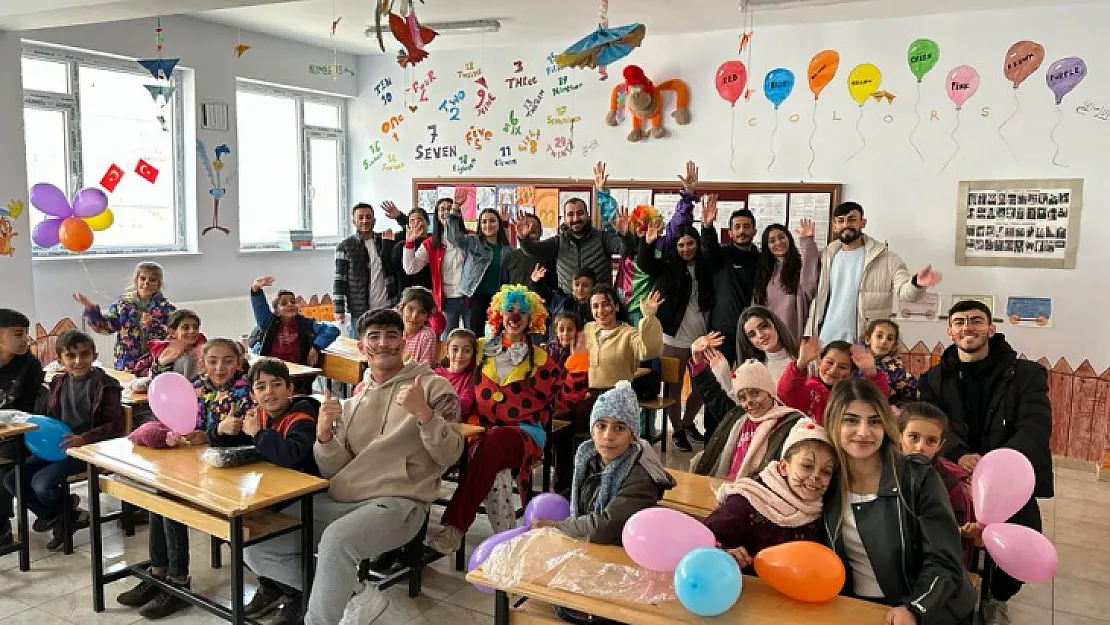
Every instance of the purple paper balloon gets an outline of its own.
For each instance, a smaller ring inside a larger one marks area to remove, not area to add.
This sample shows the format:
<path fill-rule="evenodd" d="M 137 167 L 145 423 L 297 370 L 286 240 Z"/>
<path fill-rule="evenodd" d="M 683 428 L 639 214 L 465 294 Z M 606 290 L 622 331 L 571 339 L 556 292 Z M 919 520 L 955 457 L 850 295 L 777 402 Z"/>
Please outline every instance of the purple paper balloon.
<path fill-rule="evenodd" d="M 542 493 L 531 500 L 525 508 L 523 520 L 525 527 L 531 527 L 535 519 L 540 519 L 558 522 L 566 520 L 571 514 L 569 501 L 560 495 L 553 493 Z"/>
<path fill-rule="evenodd" d="M 1054 62 L 1049 68 L 1046 75 L 1047 86 L 1055 93 L 1055 103 L 1059 106 L 1065 96 L 1073 90 L 1085 77 L 1087 73 L 1087 65 L 1083 59 L 1076 57 L 1068 57 Z"/>
<path fill-rule="evenodd" d="M 71 216 L 73 212 L 69 202 L 64 193 L 54 185 L 49 183 L 38 183 L 31 187 L 29 199 L 32 205 L 43 213 L 51 216 L 64 218 Z"/>
<path fill-rule="evenodd" d="M 492 553 L 495 547 L 512 539 L 528 531 L 528 526 L 523 526 L 492 535 L 481 543 L 472 553 L 468 563 L 468 571 L 472 571 L 482 566 Z M 492 594 L 494 589 L 474 583 L 475 588 L 483 593 Z"/>
<path fill-rule="evenodd" d="M 1058 564 L 1058 555 L 1052 543 L 1043 535 L 1033 529 L 1010 523 L 999 523 L 986 526 L 983 531 L 983 542 L 986 549 L 999 567 L 1013 578 L 1026 582 L 1035 583 L 1047 581 L 1055 575 Z"/>
<path fill-rule="evenodd" d="M 46 248 L 57 246 L 60 242 L 59 237 L 59 230 L 64 219 L 60 218 L 48 218 L 35 226 L 32 233 L 32 238 L 35 244 L 41 247 Z"/>
<path fill-rule="evenodd" d="M 72 206 L 73 210 L 73 215 L 82 219 L 96 216 L 103 212 L 108 206 L 108 197 L 101 189 L 92 187 L 79 190 L 74 197 Z"/>

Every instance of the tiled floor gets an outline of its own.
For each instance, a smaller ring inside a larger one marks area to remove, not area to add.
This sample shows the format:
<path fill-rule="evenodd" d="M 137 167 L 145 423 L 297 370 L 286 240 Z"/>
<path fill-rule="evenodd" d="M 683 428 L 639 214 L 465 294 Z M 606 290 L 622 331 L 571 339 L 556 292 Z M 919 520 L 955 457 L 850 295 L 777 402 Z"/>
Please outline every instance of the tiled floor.
<path fill-rule="evenodd" d="M 1110 625 L 1110 519 L 1103 515 L 1110 502 L 1110 483 L 1097 483 L 1094 474 L 1059 468 L 1056 479 L 1057 498 L 1041 502 L 1046 535 L 1055 542 L 1059 555 L 1059 572 L 1053 583 L 1026 586 L 1010 605 L 1014 625 Z M 134 582 L 119 581 L 106 587 L 107 610 L 99 614 L 92 612 L 90 558 L 87 530 L 76 535 L 77 552 L 70 556 L 50 553 L 43 548 L 49 535 L 33 535 L 32 571 L 20 574 L 15 554 L 0 558 L 0 625 L 123 625 L 143 621 L 136 610 L 117 605 L 113 598 Z M 492 623 L 492 599 L 469 586 L 444 558 L 425 571 L 422 597 L 409 599 L 403 584 L 386 591 L 392 601 L 386 615 L 374 625 L 475 625 Z M 193 588 L 228 605 L 229 568 L 216 570 L 209 567 L 209 544 L 205 536 L 192 534 Z M 121 556 L 130 561 L 145 560 L 147 535 L 144 527 L 135 537 L 126 538 L 113 526 L 105 538 L 105 555 L 117 561 Z M 194 607 L 162 622 L 171 623 L 207 624 L 224 622 Z M 471 547 L 492 533 L 488 524 L 481 517 L 467 537 Z M 668 465 L 685 470 L 690 454 L 668 453 Z M 438 519 L 439 509 L 433 511 L 433 521 Z M 248 598 L 255 588 L 247 587 Z"/>

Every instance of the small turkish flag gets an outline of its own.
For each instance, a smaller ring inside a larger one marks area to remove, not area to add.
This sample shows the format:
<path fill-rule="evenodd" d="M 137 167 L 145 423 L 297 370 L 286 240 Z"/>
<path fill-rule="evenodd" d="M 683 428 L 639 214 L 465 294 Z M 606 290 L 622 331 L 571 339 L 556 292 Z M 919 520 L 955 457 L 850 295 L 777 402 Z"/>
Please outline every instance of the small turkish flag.
<path fill-rule="evenodd" d="M 113 163 L 102 178 L 100 184 L 103 188 L 110 192 L 114 192 L 124 174 L 123 170 L 115 164 Z"/>
<path fill-rule="evenodd" d="M 135 172 L 144 179 L 153 184 L 156 180 L 159 174 L 159 170 L 149 163 L 142 159 L 139 159 Z"/>

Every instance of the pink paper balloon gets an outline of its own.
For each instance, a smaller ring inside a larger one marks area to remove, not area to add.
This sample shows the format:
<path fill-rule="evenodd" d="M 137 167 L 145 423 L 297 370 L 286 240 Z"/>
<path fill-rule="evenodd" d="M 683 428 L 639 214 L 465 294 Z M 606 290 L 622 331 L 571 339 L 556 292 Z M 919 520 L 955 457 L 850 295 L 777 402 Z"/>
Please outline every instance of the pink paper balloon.
<path fill-rule="evenodd" d="M 964 103 L 974 95 L 979 88 L 980 76 L 976 69 L 967 65 L 961 65 L 950 71 L 946 79 L 946 85 L 948 96 L 956 105 L 956 110 L 961 110 Z"/>
<path fill-rule="evenodd" d="M 79 190 L 73 199 L 73 215 L 80 218 L 84 218 L 93 217 L 103 212 L 108 206 L 108 197 L 101 189 L 92 187 Z"/>
<path fill-rule="evenodd" d="M 976 466 L 972 476 L 972 496 L 977 521 L 985 525 L 1004 523 L 1028 503 L 1032 496 L 1035 484 L 1035 477 L 1032 465 L 1024 455 L 1014 449 L 1002 448 L 986 454 Z"/>
<path fill-rule="evenodd" d="M 625 524 L 622 535 L 622 543 L 630 558 L 638 564 L 653 571 L 672 572 L 686 554 L 699 547 L 715 547 L 716 541 L 713 534 L 706 526 L 684 513 L 664 507 L 653 507 L 636 512 Z"/>
<path fill-rule="evenodd" d="M 156 376 L 149 387 L 148 400 L 151 408 L 156 418 L 177 434 L 184 435 L 194 431 L 197 427 L 198 413 L 198 404 L 194 387 L 188 379 L 178 373 L 168 372 Z"/>
<path fill-rule="evenodd" d="M 1058 555 L 1052 543 L 1040 533 L 1027 527 L 1009 523 L 998 523 L 985 526 L 983 532 L 983 543 L 991 557 L 1000 568 L 1012 577 L 1024 582 L 1034 583 L 1047 581 L 1055 575 L 1058 564 Z"/>

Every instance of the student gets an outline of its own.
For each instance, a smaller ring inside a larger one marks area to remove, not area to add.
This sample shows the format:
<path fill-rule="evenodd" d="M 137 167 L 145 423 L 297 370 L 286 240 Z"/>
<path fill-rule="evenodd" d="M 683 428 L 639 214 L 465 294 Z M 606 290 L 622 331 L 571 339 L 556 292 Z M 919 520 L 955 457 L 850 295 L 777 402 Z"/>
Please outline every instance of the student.
<path fill-rule="evenodd" d="M 742 362 L 753 358 L 766 365 L 774 378 L 778 380 L 791 362 L 798 357 L 798 337 L 791 333 L 784 322 L 768 308 L 761 306 L 750 306 L 741 313 L 737 326 L 736 352 L 738 360 Z"/>
<path fill-rule="evenodd" d="M 730 389 L 735 399 L 731 399 L 707 366 L 706 355 L 706 343 L 700 339 L 693 345 L 690 371 L 692 383 L 702 392 L 709 410 L 726 416 L 706 445 L 703 452 L 691 460 L 692 471 L 697 474 L 726 478 L 730 480 L 756 475 L 769 463 L 781 456 L 782 446 L 793 425 L 804 416 L 795 409 L 783 405 L 776 396 L 776 384 L 766 366 L 752 359 L 736 368 Z"/>
<path fill-rule="evenodd" d="M 797 361 L 790 363 L 777 383 L 778 396 L 785 404 L 804 412 L 820 424 L 825 424 L 824 413 L 832 387 L 838 382 L 849 378 L 859 370 L 862 379 L 872 382 L 884 397 L 890 394 L 886 377 L 876 370 L 873 356 L 866 348 L 843 341 L 833 341 L 819 350 L 819 343 L 814 337 L 802 340 Z M 815 374 L 807 374 L 810 364 L 820 357 Z"/>
<path fill-rule="evenodd" d="M 828 543 L 842 560 L 847 574 L 842 594 L 891 606 L 885 621 L 888 625 L 945 625 L 969 623 L 976 597 L 961 563 L 960 536 L 943 481 L 923 457 L 901 455 L 898 429 L 887 400 L 875 385 L 856 377 L 837 383 L 827 404 L 827 430 L 841 470 L 824 499 L 823 524 Z"/>
<path fill-rule="evenodd" d="M 742 311 L 752 303 L 756 272 L 759 260 L 759 249 L 753 242 L 756 231 L 755 215 L 747 207 L 731 212 L 729 218 L 729 237 L 732 244 L 722 247 L 718 241 L 718 229 L 715 223 L 717 215 L 717 196 L 709 195 L 703 209 L 702 230 L 701 235 L 708 254 L 710 266 L 713 270 L 713 290 L 716 300 L 709 322 L 709 329 L 720 332 L 727 338 L 721 349 L 731 364 L 746 359 L 733 351 L 734 341 L 738 340 L 736 320 Z"/>
<path fill-rule="evenodd" d="M 294 395 L 294 382 L 286 364 L 279 359 L 264 357 L 256 361 L 250 368 L 247 375 L 252 399 L 256 406 L 247 410 L 244 418 L 230 417 L 209 427 L 208 435 L 212 445 L 221 447 L 253 445 L 266 460 L 280 466 L 318 476 L 319 472 L 313 454 L 317 416 L 321 402 L 311 397 Z M 298 622 L 300 617 L 301 593 L 296 589 L 265 577 L 259 577 L 259 588 L 245 607 L 245 617 L 260 618 L 283 604 L 299 608 L 294 616 L 283 613 L 275 622 Z M 287 620 L 291 616 L 297 620 Z"/>
<path fill-rule="evenodd" d="M 251 292 L 251 303 L 256 325 L 249 343 L 256 354 L 277 358 L 286 362 L 314 367 L 318 362 L 320 352 L 333 343 L 340 333 L 339 328 L 334 325 L 316 321 L 301 314 L 298 309 L 295 293 L 285 289 L 279 290 L 272 304 L 267 302 L 263 288 L 274 285 L 275 279 L 270 276 L 262 276 L 253 281 Z"/>
<path fill-rule="evenodd" d="M 89 335 L 77 330 L 68 330 L 59 335 L 54 347 L 64 371 L 52 379 L 45 394 L 41 396 L 35 412 L 62 421 L 72 431 L 63 438 L 62 447 L 67 449 L 106 440 L 120 434 L 123 430 L 122 389 L 119 382 L 92 364 L 97 358 L 95 343 Z M 54 531 L 46 546 L 49 551 L 61 550 L 65 537 L 62 519 L 64 506 L 62 485 L 66 478 L 84 471 L 86 463 L 72 458 L 53 462 L 32 457 L 22 471 L 22 486 L 27 506 L 37 517 L 32 528 L 36 532 Z M 73 493 L 70 497 L 71 530 L 88 527 L 89 514 L 77 508 L 79 497 Z M 15 472 L 5 475 L 4 486 L 13 497 L 16 492 Z"/>
<path fill-rule="evenodd" d="M 84 307 L 83 315 L 90 329 L 96 333 L 107 335 L 118 332 L 114 352 L 114 369 L 133 373 L 135 366 L 147 352 L 147 345 L 150 340 L 163 339 L 167 336 L 166 324 L 175 307 L 162 294 L 161 290 L 164 286 L 162 266 L 152 262 L 139 262 L 132 273 L 126 291 L 110 305 L 107 314 L 102 313 L 99 306 L 80 293 L 74 293 L 72 297 Z"/>
<path fill-rule="evenodd" d="M 441 366 L 434 369 L 435 373 L 448 380 L 458 395 L 462 417 L 464 421 L 471 414 L 475 400 L 474 378 L 478 340 L 474 332 L 461 328 L 457 328 L 450 333 L 447 339 L 446 352 L 446 366 Z"/>
<path fill-rule="evenodd" d="M 253 404 L 249 392 L 249 386 L 243 374 L 244 357 L 239 343 L 223 338 L 217 338 L 206 343 L 203 349 L 205 371 L 194 384 L 197 391 L 198 413 L 196 430 L 187 435 L 178 435 L 157 420 L 147 421 L 127 437 L 138 445 L 157 448 L 175 447 L 181 444 L 201 445 L 208 442 L 207 432 L 221 421 L 228 418 L 243 419 Z M 179 522 L 151 513 L 148 544 L 152 576 L 182 588 L 190 589 L 188 528 Z M 142 580 L 138 585 L 118 596 L 116 602 L 129 607 L 141 607 L 139 614 L 146 619 L 164 618 L 185 608 L 190 604 Z"/>
<path fill-rule="evenodd" d="M 824 429 L 809 418 L 801 418 L 788 433 L 779 461 L 770 463 L 756 475 L 722 485 L 716 492 L 718 507 L 705 519 L 705 524 L 713 533 L 720 546 L 733 556 L 745 574 L 754 575 L 753 559 L 763 549 L 794 541 L 816 541 L 820 540 L 823 497 L 829 486 L 836 466 L 836 456 Z"/>
<path fill-rule="evenodd" d="M 577 270 L 573 276 L 571 297 L 566 299 L 563 304 L 562 312 L 570 312 L 575 314 L 583 325 L 594 320 L 590 308 L 590 293 L 597 280 L 596 272 L 591 267 L 582 267 Z"/>
<path fill-rule="evenodd" d="M 429 225 L 429 214 L 423 209 L 418 207 L 411 210 L 406 217 L 407 224 L 403 245 L 394 245 L 393 250 L 393 266 L 406 269 L 399 277 L 399 282 L 402 289 L 414 286 L 419 286 L 432 290 L 433 286 L 430 268 L 426 262 L 423 267 L 411 273 L 407 272 L 404 262 L 405 250 L 421 248 L 424 241 L 428 239 Z"/>
<path fill-rule="evenodd" d="M 820 269 L 820 254 L 814 239 L 815 228 L 812 220 L 801 219 L 798 228 L 798 246 L 786 225 L 772 224 L 765 229 L 762 236 L 762 244 L 756 269 L 753 302 L 758 305 L 765 306 L 781 319 L 794 338 L 801 336 L 817 286 Z"/>
<path fill-rule="evenodd" d="M 192 382 L 196 380 L 202 370 L 202 359 L 201 352 L 206 339 L 200 332 L 201 320 L 195 312 L 185 309 L 178 309 L 171 314 L 167 323 L 169 338 L 165 340 L 151 340 L 148 344 L 149 352 L 135 366 L 136 379 L 130 384 L 134 392 L 146 392 L 153 376 L 166 372 L 175 372 L 181 374 Z"/>
<path fill-rule="evenodd" d="M 460 205 L 457 201 L 447 219 L 445 237 L 466 254 L 462 267 L 459 288 L 470 300 L 470 312 L 467 328 L 477 335 L 485 334 L 486 312 L 493 297 L 500 287 L 501 263 L 511 249 L 500 214 L 492 208 L 483 209 L 478 217 L 479 234 L 465 234 Z"/>
<path fill-rule="evenodd" d="M 963 545 L 963 562 L 965 569 L 970 570 L 976 538 L 981 538 L 982 528 L 976 521 L 972 502 L 970 484 L 971 472 L 944 457 L 940 452 L 944 447 L 948 425 L 948 417 L 938 408 L 925 402 L 911 402 L 903 405 L 899 420 L 902 452 L 907 455 L 920 455 L 930 460 L 943 481 L 949 495 L 949 500 L 959 526 Z"/>
<path fill-rule="evenodd" d="M 403 293 L 398 308 L 405 326 L 404 332 L 405 348 L 403 356 L 406 361 L 411 359 L 431 366 L 435 364 L 437 353 L 437 334 L 428 324 L 430 318 L 436 311 L 432 292 L 422 286 L 407 287 Z"/>
<path fill-rule="evenodd" d="M 598 284 L 591 289 L 590 302 L 594 321 L 587 323 L 583 331 L 585 335 L 590 356 L 589 385 L 591 389 L 606 390 L 613 387 L 619 380 L 632 380 L 640 362 L 657 358 L 663 353 L 663 331 L 656 314 L 663 299 L 658 292 L 653 292 L 641 302 L 642 318 L 636 329 L 627 323 L 627 315 L 614 288 L 606 284 Z"/>
<path fill-rule="evenodd" d="M 545 345 L 545 349 L 550 357 L 562 367 L 569 357 L 583 327 L 581 319 L 576 313 L 565 310 L 553 316 L 552 329 L 552 335 Z"/>
<path fill-rule="evenodd" d="M 460 321 L 469 322 L 469 316 L 467 299 L 460 289 L 461 274 L 465 252 L 453 245 L 445 236 L 445 223 L 453 205 L 452 198 L 440 198 L 436 203 L 434 217 L 434 228 L 431 235 L 418 244 L 413 240 L 406 240 L 402 254 L 402 266 L 405 272 L 410 275 L 418 273 L 426 268 L 430 268 L 431 287 L 437 310 L 441 310 L 445 318 L 445 329 L 440 338 L 446 341 L 447 333 L 459 327 Z"/>
<path fill-rule="evenodd" d="M 885 376 L 891 389 L 890 402 L 892 406 L 900 407 L 904 403 L 917 401 L 917 380 L 908 370 L 897 354 L 897 347 L 901 330 L 894 321 L 887 319 L 880 319 L 869 322 L 865 334 L 864 341 L 874 358 L 877 371 Z"/>
<path fill-rule="evenodd" d="M 29 319 L 21 313 L 12 309 L 0 308 L 0 410 L 17 410 L 33 414 L 37 401 L 43 387 L 44 374 L 41 362 L 30 352 Z M 11 520 L 13 516 L 13 497 L 4 490 L 0 495 L 0 548 L 14 544 Z M 6 475 L 10 469 L 0 469 L 0 475 Z"/>

